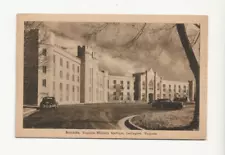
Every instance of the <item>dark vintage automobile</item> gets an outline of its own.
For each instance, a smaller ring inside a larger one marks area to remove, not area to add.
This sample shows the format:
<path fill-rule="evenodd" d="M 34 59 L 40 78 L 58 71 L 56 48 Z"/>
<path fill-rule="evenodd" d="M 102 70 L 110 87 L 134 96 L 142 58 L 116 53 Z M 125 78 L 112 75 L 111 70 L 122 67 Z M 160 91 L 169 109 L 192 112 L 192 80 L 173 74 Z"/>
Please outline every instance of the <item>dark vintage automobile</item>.
<path fill-rule="evenodd" d="M 41 102 L 40 105 L 40 109 L 49 108 L 56 108 L 54 109 L 58 108 L 58 103 L 55 99 L 55 97 L 44 97 Z"/>
<path fill-rule="evenodd" d="M 160 109 L 182 109 L 184 107 L 183 102 L 173 101 L 169 99 L 159 99 L 154 101 L 153 100 L 152 104 L 151 104 L 153 108 Z"/>

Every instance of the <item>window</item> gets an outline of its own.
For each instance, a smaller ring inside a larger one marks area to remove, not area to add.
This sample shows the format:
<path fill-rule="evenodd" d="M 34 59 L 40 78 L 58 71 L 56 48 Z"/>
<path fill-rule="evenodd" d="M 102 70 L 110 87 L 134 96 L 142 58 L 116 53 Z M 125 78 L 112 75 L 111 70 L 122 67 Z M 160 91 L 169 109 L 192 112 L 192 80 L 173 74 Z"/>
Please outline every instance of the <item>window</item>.
<path fill-rule="evenodd" d="M 153 90 L 153 81 L 151 81 L 153 80 L 149 81 L 149 86 L 150 90 Z"/>
<path fill-rule="evenodd" d="M 143 81 L 142 83 L 143 87 L 145 85 L 145 81 Z"/>
<path fill-rule="evenodd" d="M 81 72 L 80 71 L 80 69 L 78 65 L 77 67 L 77 73 Z"/>
<path fill-rule="evenodd" d="M 48 67 L 44 66 L 42 67 L 43 73 L 46 73 L 46 68 Z"/>
<path fill-rule="evenodd" d="M 46 87 L 46 79 L 43 79 L 42 82 L 42 86 L 45 87 Z"/>
<path fill-rule="evenodd" d="M 169 94 L 169 98 L 171 99 L 171 94 Z"/>
<path fill-rule="evenodd" d="M 47 49 L 44 48 L 42 52 L 42 53 L 45 57 L 47 54 Z"/>
<path fill-rule="evenodd" d="M 63 87 L 62 83 L 60 83 L 60 91 L 62 91 Z"/>
<path fill-rule="evenodd" d="M 160 90 L 160 83 L 157 83 L 157 90 Z"/>
<path fill-rule="evenodd" d="M 96 97 L 98 101 L 99 99 L 99 92 L 97 88 L 96 89 Z"/>
<path fill-rule="evenodd" d="M 69 73 L 67 73 L 67 77 L 66 75 L 67 80 L 69 80 Z"/>
<path fill-rule="evenodd" d="M 113 80 L 113 84 L 116 84 L 116 80 Z"/>
<path fill-rule="evenodd" d="M 123 81 L 120 81 L 120 84 L 123 85 Z"/>
<path fill-rule="evenodd" d="M 163 94 L 163 98 L 166 98 L 166 94 Z"/>
<path fill-rule="evenodd" d="M 165 90 L 167 89 L 163 88 L 163 92 L 167 91 Z"/>
<path fill-rule="evenodd" d="M 60 78 L 63 78 L 63 73 L 64 72 L 60 71 Z"/>
<path fill-rule="evenodd" d="M 127 92 L 127 100 L 130 100 L 130 92 Z"/>
<path fill-rule="evenodd" d="M 60 60 L 60 66 L 63 66 L 63 61 L 61 57 Z"/>
<path fill-rule="evenodd" d="M 92 89 L 93 88 L 89 87 L 89 101 L 93 100 L 92 99 Z"/>
<path fill-rule="evenodd" d="M 157 94 L 157 99 L 161 98 L 160 97 L 160 94 Z"/>
<path fill-rule="evenodd" d="M 167 85 L 163 84 L 163 88 L 167 87 L 165 86 Z"/>
<path fill-rule="evenodd" d="M 80 95 L 79 88 L 77 85 L 76 89 L 77 87 L 77 101 L 81 100 L 79 99 Z"/>
<path fill-rule="evenodd" d="M 53 82 L 53 90 L 55 90 L 55 82 Z"/>
<path fill-rule="evenodd" d="M 67 64 L 66 62 L 67 65 L 68 70 L 69 68 L 69 62 L 67 60 Z"/>
<path fill-rule="evenodd" d="M 75 90 L 74 85 L 72 88 L 72 92 L 76 91 Z"/>
<path fill-rule="evenodd" d="M 72 81 L 75 81 L 74 75 L 72 75 Z"/>
<path fill-rule="evenodd" d="M 114 85 L 113 88 L 116 88 L 116 85 Z"/>
<path fill-rule="evenodd" d="M 108 89 L 109 87 L 109 79 L 108 81 Z"/>
<path fill-rule="evenodd" d="M 55 59 L 56 59 L 54 54 L 53 57 L 53 63 L 55 63 Z"/>
<path fill-rule="evenodd" d="M 142 89 L 145 90 L 145 85 L 144 86 L 143 84 Z"/>
<path fill-rule="evenodd" d="M 72 69 L 74 73 L 75 70 L 75 66 L 76 65 L 72 64 Z"/>
<path fill-rule="evenodd" d="M 121 96 L 121 100 L 123 100 L 123 96 Z"/>
<path fill-rule="evenodd" d="M 81 81 L 79 80 L 79 76 L 77 76 L 77 82 Z"/>
<path fill-rule="evenodd" d="M 69 91 L 69 84 L 66 85 L 66 90 Z"/>
<path fill-rule="evenodd" d="M 56 70 L 54 66 L 53 71 L 53 76 L 55 76 L 55 70 Z"/>

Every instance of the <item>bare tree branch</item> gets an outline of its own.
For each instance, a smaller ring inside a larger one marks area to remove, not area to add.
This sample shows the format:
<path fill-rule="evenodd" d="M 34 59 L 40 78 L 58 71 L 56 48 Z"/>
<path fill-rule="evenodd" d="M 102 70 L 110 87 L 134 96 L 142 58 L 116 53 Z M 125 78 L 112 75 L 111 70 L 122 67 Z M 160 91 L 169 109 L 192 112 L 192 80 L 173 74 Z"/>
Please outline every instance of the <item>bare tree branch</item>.
<path fill-rule="evenodd" d="M 106 29 L 109 24 L 110 23 L 104 23 L 104 24 L 96 28 L 95 29 L 95 30 L 90 33 L 87 33 L 83 35 L 84 38 L 88 40 L 89 40 L 93 37 L 96 37 L 98 33 L 99 33 L 103 30 Z"/>
<path fill-rule="evenodd" d="M 198 24 L 194 24 L 196 27 L 200 29 L 200 25 Z"/>
<path fill-rule="evenodd" d="M 142 27 L 138 32 L 131 40 L 124 44 L 125 47 L 129 47 L 132 46 L 135 41 L 139 39 L 139 38 L 143 33 L 146 26 L 146 23 L 144 23 Z"/>

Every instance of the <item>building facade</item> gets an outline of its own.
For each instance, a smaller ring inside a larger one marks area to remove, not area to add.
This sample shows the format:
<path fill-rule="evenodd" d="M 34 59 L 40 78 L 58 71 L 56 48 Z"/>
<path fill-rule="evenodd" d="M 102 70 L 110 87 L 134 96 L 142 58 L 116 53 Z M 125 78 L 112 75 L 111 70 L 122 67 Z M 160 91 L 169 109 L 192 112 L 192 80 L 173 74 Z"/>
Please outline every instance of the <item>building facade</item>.
<path fill-rule="evenodd" d="M 57 101 L 61 104 L 71 104 L 80 103 L 80 71 L 81 61 L 77 56 L 73 55 L 68 51 L 55 42 L 55 40 L 56 36 L 52 33 L 49 38 L 50 42 L 46 45 L 47 44 L 40 44 L 39 49 L 40 56 L 39 57 L 38 81 L 38 103 L 40 104 L 41 101 L 43 97 L 47 96 L 51 96 L 55 97 Z"/>
<path fill-rule="evenodd" d="M 149 69 L 144 72 L 140 73 L 135 73 L 134 75 L 135 79 L 134 86 L 135 93 L 134 95 L 134 99 L 137 100 L 145 102 L 151 102 L 156 99 L 166 98 L 169 99 L 173 100 L 176 98 L 187 98 L 187 100 L 189 100 L 193 101 L 194 99 L 194 82 L 192 81 L 185 82 L 179 81 L 174 81 L 166 80 L 161 77 L 155 72 L 151 69 Z"/>
<path fill-rule="evenodd" d="M 125 102 L 129 101 L 130 102 L 134 101 L 134 78 L 131 74 L 131 76 L 117 76 L 109 75 L 108 78 L 109 86 L 109 90 L 108 101 L 111 102 Z"/>

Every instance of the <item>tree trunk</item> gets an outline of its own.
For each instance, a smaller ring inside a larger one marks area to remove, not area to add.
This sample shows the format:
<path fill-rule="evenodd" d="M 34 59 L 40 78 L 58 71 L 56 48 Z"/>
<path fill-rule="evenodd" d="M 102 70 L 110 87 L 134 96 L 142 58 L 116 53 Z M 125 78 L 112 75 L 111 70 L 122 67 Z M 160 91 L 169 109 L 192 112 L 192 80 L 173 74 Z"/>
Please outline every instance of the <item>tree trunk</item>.
<path fill-rule="evenodd" d="M 194 54 L 194 52 L 191 45 L 186 32 L 186 28 L 185 28 L 184 24 L 176 24 L 177 31 L 179 35 L 180 39 L 181 42 L 184 49 L 184 50 L 189 62 L 190 68 L 192 71 L 194 75 L 196 83 L 196 90 L 195 103 L 195 107 L 194 116 L 192 121 L 190 125 L 191 128 L 194 129 L 199 129 L 199 89 L 200 91 L 199 84 L 199 73 L 200 69 L 199 64 Z"/>

